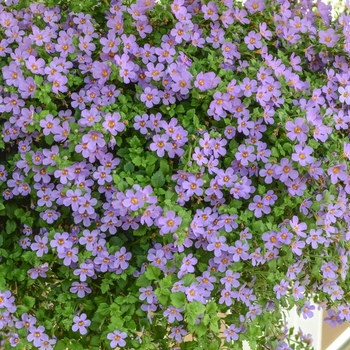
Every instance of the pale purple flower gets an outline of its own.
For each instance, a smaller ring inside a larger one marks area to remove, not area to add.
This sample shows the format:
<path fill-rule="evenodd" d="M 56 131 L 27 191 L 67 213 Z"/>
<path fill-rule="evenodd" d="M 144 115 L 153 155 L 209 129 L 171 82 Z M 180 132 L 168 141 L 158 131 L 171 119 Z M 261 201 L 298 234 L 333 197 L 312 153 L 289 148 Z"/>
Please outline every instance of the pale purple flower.
<path fill-rule="evenodd" d="M 73 319 L 74 324 L 73 324 L 72 328 L 73 332 L 75 332 L 79 331 L 80 334 L 83 335 L 87 334 L 87 330 L 86 327 L 89 327 L 91 323 L 91 321 L 87 319 L 87 315 L 84 313 L 83 313 L 79 316 L 75 316 Z"/>

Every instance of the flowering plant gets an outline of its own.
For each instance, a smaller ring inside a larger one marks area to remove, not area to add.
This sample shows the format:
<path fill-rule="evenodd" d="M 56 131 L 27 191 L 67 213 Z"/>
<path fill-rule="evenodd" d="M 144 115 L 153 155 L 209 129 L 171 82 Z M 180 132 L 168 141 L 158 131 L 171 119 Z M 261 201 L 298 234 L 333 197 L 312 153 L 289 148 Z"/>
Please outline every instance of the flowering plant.
<path fill-rule="evenodd" d="M 2 135 L 0 142 L 0 328 L 1 346 L 44 350 L 125 348 L 130 349 L 242 349 L 242 341 L 248 340 L 252 349 L 310 349 L 310 337 L 285 326 L 283 310 L 295 307 L 305 319 L 314 316 L 312 301 L 328 311 L 331 326 L 350 320 L 348 263 L 350 213 L 348 209 L 350 145 L 349 141 L 350 67 L 350 16 L 343 12 L 335 22 L 331 18 L 331 7 L 321 1 L 247 0 L 243 4 L 227 1 L 169 0 L 106 1 L 50 0 L 35 3 L 25 0 L 5 0 L 0 7 L 0 120 Z"/>

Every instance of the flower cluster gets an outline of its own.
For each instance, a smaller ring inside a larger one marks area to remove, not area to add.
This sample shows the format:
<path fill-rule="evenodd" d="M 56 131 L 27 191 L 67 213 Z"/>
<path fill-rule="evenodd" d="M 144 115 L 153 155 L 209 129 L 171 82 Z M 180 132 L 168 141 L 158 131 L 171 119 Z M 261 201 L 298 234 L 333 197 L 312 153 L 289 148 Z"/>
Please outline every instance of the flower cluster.
<path fill-rule="evenodd" d="M 314 316 L 311 298 L 328 312 L 331 326 L 349 321 L 348 278 L 349 243 L 350 145 L 349 137 L 350 71 L 350 16 L 344 13 L 332 22 L 331 7 L 320 1 L 278 1 L 248 0 L 241 4 L 230 1 L 169 0 L 107 1 L 49 0 L 27 6 L 25 0 L 9 0 L 0 6 L 0 130 L 0 347 L 31 347 L 43 350 L 77 348 L 179 349 L 184 340 L 211 350 L 248 340 L 253 348 L 287 349 L 310 347 L 310 337 L 297 334 L 293 345 L 280 311 L 295 306 L 305 319 Z"/>

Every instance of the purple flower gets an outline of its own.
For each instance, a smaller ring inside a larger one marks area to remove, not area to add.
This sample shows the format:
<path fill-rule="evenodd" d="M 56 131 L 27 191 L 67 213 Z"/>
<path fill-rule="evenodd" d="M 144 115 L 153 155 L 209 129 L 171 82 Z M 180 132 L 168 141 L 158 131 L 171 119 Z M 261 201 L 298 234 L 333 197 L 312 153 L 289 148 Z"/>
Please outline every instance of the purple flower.
<path fill-rule="evenodd" d="M 179 322 L 183 320 L 183 316 L 181 314 L 182 310 L 183 312 L 182 308 L 176 308 L 172 306 L 169 306 L 163 313 L 164 316 L 168 318 L 169 323 L 173 323 L 175 320 L 179 321 Z"/>
<path fill-rule="evenodd" d="M 279 299 L 281 299 L 281 296 L 286 295 L 288 286 L 289 286 L 289 282 L 282 279 L 280 283 L 281 284 L 275 285 L 273 289 L 276 294 L 276 298 Z"/>
<path fill-rule="evenodd" d="M 295 153 L 292 154 L 292 159 L 297 162 L 302 166 L 307 166 L 305 165 L 309 164 L 313 163 L 314 159 L 311 155 L 313 150 L 312 149 L 310 146 L 304 146 L 300 144 L 294 145 Z"/>
<path fill-rule="evenodd" d="M 159 91 L 157 89 L 153 89 L 150 87 L 146 87 L 140 97 L 141 101 L 145 103 L 146 107 L 151 108 L 155 105 L 159 103 L 160 101 Z"/>
<path fill-rule="evenodd" d="M 27 335 L 27 339 L 29 342 L 33 342 L 34 346 L 39 347 L 41 342 L 45 337 L 44 330 L 45 332 L 45 328 L 42 326 L 37 327 L 31 326 L 29 329 L 29 334 Z"/>
<path fill-rule="evenodd" d="M 321 44 L 325 44 L 328 47 L 334 47 L 335 45 L 338 41 L 340 37 L 338 34 L 335 34 L 335 30 L 332 28 L 330 28 L 325 31 L 323 30 L 319 31 L 318 36 L 319 34 L 319 41 Z"/>
<path fill-rule="evenodd" d="M 121 332 L 118 330 L 116 330 L 112 333 L 108 333 L 107 335 L 107 339 L 111 340 L 110 347 L 114 349 L 115 348 L 118 346 L 123 347 L 127 344 L 126 343 L 124 339 L 128 336 L 127 335 L 125 332 Z"/>
<path fill-rule="evenodd" d="M 184 337 L 188 333 L 187 331 L 183 329 L 183 325 L 181 325 L 177 327 L 173 327 L 171 330 L 171 333 L 169 335 L 170 338 L 175 339 L 175 340 L 177 343 L 181 343 L 182 341 L 182 337 Z"/>
<path fill-rule="evenodd" d="M 226 276 L 222 278 L 221 277 L 220 282 L 225 285 L 225 289 L 229 290 L 233 287 L 235 288 L 239 287 L 240 284 L 238 280 L 240 277 L 240 273 L 233 273 L 233 271 L 231 270 L 227 270 L 225 275 Z"/>
<path fill-rule="evenodd" d="M 158 225 L 161 229 L 160 233 L 163 235 L 169 233 L 173 233 L 177 231 L 182 222 L 182 218 L 176 215 L 174 211 L 170 210 L 164 215 L 166 216 L 161 216 L 158 221 Z"/>
<path fill-rule="evenodd" d="M 12 347 L 16 347 L 20 341 L 20 339 L 17 333 L 12 333 L 14 334 L 11 334 L 10 340 L 10 344 Z"/>
<path fill-rule="evenodd" d="M 165 153 L 165 151 L 168 151 L 172 148 L 171 143 L 167 142 L 169 140 L 169 136 L 167 134 L 159 135 L 157 134 L 153 136 L 153 143 L 150 144 L 150 148 L 152 151 L 156 151 L 158 156 L 161 157 L 163 157 Z"/>
<path fill-rule="evenodd" d="M 141 293 L 139 297 L 139 298 L 141 301 L 146 300 L 148 304 L 152 304 L 153 303 L 155 298 L 155 294 L 154 294 L 152 286 L 149 286 L 145 288 L 140 288 L 140 290 L 139 290 Z"/>
<path fill-rule="evenodd" d="M 228 251 L 228 245 L 224 242 L 226 242 L 226 237 L 222 236 L 213 239 L 211 243 L 207 246 L 207 250 L 210 251 L 214 251 L 214 255 L 217 257 L 220 257 L 222 251 Z"/>
<path fill-rule="evenodd" d="M 194 265 L 196 265 L 198 261 L 198 259 L 194 257 L 193 258 L 193 254 L 188 254 L 190 255 L 186 256 L 183 258 L 181 267 L 178 273 L 178 278 L 181 278 L 186 274 L 194 272 Z"/>
<path fill-rule="evenodd" d="M 72 287 L 68 290 L 72 293 L 77 293 L 78 297 L 80 298 L 84 298 L 86 292 L 87 293 L 89 294 L 93 292 L 92 291 L 85 282 L 73 282 L 72 285 Z"/>
<path fill-rule="evenodd" d="M 282 158 L 279 165 L 276 166 L 275 173 L 278 177 L 279 175 L 279 179 L 281 182 L 285 182 L 289 177 L 291 180 L 295 180 L 299 175 L 298 171 L 294 170 L 290 161 L 286 158 Z"/>
<path fill-rule="evenodd" d="M 104 121 L 102 124 L 103 127 L 107 130 L 113 135 L 116 136 L 116 135 L 124 130 L 125 126 L 123 122 L 120 122 L 121 118 L 120 114 L 116 112 L 114 113 L 107 113 L 104 117 Z"/>
<path fill-rule="evenodd" d="M 48 249 L 47 245 L 48 241 L 48 237 L 46 236 L 41 237 L 35 234 L 34 239 L 36 243 L 32 243 L 31 245 L 31 249 L 34 251 L 36 251 L 36 255 L 39 257 L 42 257 L 43 255 L 48 253 Z"/>
<path fill-rule="evenodd" d="M 50 246 L 53 248 L 56 248 L 58 253 L 63 253 L 67 247 L 67 249 L 68 249 L 72 247 L 72 243 L 73 242 L 69 241 L 69 234 L 66 232 L 62 232 L 64 233 L 56 233 L 53 238 L 50 242 Z"/>
<path fill-rule="evenodd" d="M 311 229 L 309 233 L 309 237 L 306 239 L 306 243 L 311 245 L 313 249 L 317 249 L 319 243 L 322 244 L 324 243 L 326 239 L 320 235 L 322 235 L 322 229 L 316 229 L 318 230 L 312 229 Z"/>
<path fill-rule="evenodd" d="M 301 309 L 302 315 L 304 319 L 311 318 L 314 316 L 314 313 L 311 311 L 315 310 L 315 306 L 310 304 L 309 300 L 308 302 L 307 300 L 304 305 L 303 305 Z"/>
<path fill-rule="evenodd" d="M 80 281 L 85 282 L 87 278 L 87 276 L 91 277 L 94 276 L 95 272 L 94 269 L 94 265 L 91 263 L 85 264 L 87 263 L 81 263 L 79 267 L 79 269 L 75 269 L 73 272 L 73 273 L 75 276 L 79 276 L 80 280 Z"/>
<path fill-rule="evenodd" d="M 214 88 L 217 87 L 221 80 L 220 78 L 215 75 L 215 73 L 211 72 L 206 73 L 200 72 L 198 74 L 194 83 L 194 86 L 198 88 L 199 90 L 203 92 Z"/>
<path fill-rule="evenodd" d="M 201 187 L 204 183 L 203 179 L 197 177 L 193 175 L 192 175 L 188 177 L 188 181 L 185 180 L 182 184 L 182 187 L 186 190 L 186 194 L 190 197 L 195 194 L 195 195 L 200 196 L 203 194 L 203 190 Z"/>
<path fill-rule="evenodd" d="M 335 310 L 330 309 L 328 310 L 327 311 L 328 315 L 329 316 L 324 319 L 324 322 L 329 322 L 330 327 L 334 328 L 338 325 L 340 325 L 344 322 L 340 319 L 339 315 L 341 314 L 338 312 L 333 311 Z"/>
<path fill-rule="evenodd" d="M 82 335 L 84 335 L 88 332 L 87 331 L 86 327 L 90 326 L 91 322 L 91 321 L 87 319 L 87 315 L 84 313 L 83 313 L 79 316 L 75 316 L 73 319 L 74 324 L 73 324 L 72 328 L 73 332 L 75 332 L 80 331 L 78 332 Z"/>
<path fill-rule="evenodd" d="M 336 274 L 335 272 L 338 270 L 338 266 L 332 261 L 331 261 L 326 264 L 324 264 L 321 266 L 321 270 L 324 278 L 335 279 L 337 275 Z"/>
<path fill-rule="evenodd" d="M 254 31 L 250 31 L 246 37 L 245 36 L 244 41 L 247 45 L 249 50 L 251 50 L 258 49 L 262 47 L 261 36 L 259 33 L 255 33 Z"/>
<path fill-rule="evenodd" d="M 246 166 L 250 163 L 248 162 L 253 162 L 256 160 L 256 156 L 254 153 L 254 147 L 252 146 L 241 145 L 238 147 L 238 151 L 235 155 L 236 160 L 239 160 L 243 166 Z"/>
<path fill-rule="evenodd" d="M 346 180 L 348 175 L 347 175 L 346 171 L 347 167 L 346 163 L 342 163 L 340 164 L 335 166 L 328 169 L 327 173 L 331 178 L 331 182 L 332 184 L 336 184 L 337 183 L 339 179 L 344 181 Z"/>
<path fill-rule="evenodd" d="M 239 240 L 235 242 L 235 246 L 230 246 L 228 250 L 229 254 L 233 254 L 232 260 L 236 262 L 240 261 L 242 258 L 242 260 L 246 260 L 249 258 L 249 254 L 246 252 L 249 250 L 249 246 L 247 243 L 243 243 Z"/>
<path fill-rule="evenodd" d="M 306 135 L 309 130 L 309 128 L 307 124 L 305 124 L 304 119 L 299 117 L 297 118 L 296 118 L 294 122 L 290 121 L 289 120 L 286 124 L 286 130 L 290 132 L 286 134 L 289 139 L 293 141 L 296 139 L 301 143 L 305 143 L 307 139 L 307 135 Z"/>
<path fill-rule="evenodd" d="M 48 271 L 47 262 L 46 264 L 39 266 L 37 266 L 27 271 L 32 279 L 37 279 L 39 275 L 44 278 L 47 277 L 46 272 Z"/>
<path fill-rule="evenodd" d="M 255 217 L 260 218 L 262 215 L 262 213 L 268 214 L 271 212 L 271 208 L 265 204 L 264 203 L 264 202 L 260 195 L 255 195 L 253 199 L 254 202 L 249 204 L 248 209 L 255 212 L 254 213 Z"/>
<path fill-rule="evenodd" d="M 236 326 L 235 324 L 231 324 L 228 328 L 224 330 L 224 335 L 226 336 L 226 340 L 227 342 L 231 342 L 237 340 L 238 340 L 239 335 L 237 334 L 241 332 L 241 328 Z"/>
<path fill-rule="evenodd" d="M 300 285 L 300 282 L 298 281 L 296 281 L 292 289 L 292 294 L 295 300 L 298 300 L 304 298 L 304 296 L 303 294 L 305 290 L 304 286 Z"/>
<path fill-rule="evenodd" d="M 126 252 L 126 248 L 125 247 L 121 247 L 120 251 L 117 251 L 115 254 L 115 258 L 114 267 L 118 270 L 115 272 L 119 273 L 123 272 L 122 271 L 127 269 L 129 265 L 128 261 L 131 259 L 132 255 L 130 252 Z"/>

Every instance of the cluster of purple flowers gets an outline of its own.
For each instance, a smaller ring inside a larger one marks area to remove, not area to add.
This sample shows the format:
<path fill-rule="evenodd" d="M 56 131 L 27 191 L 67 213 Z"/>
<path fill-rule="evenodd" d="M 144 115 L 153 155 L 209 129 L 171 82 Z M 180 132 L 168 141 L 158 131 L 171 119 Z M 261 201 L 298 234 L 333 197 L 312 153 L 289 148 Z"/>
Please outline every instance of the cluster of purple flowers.
<path fill-rule="evenodd" d="M 82 299 L 94 294 L 92 280 L 114 274 L 132 278 L 143 275 L 147 268 L 138 261 L 157 267 L 163 276 L 176 275 L 171 292 L 185 294 L 186 306 L 193 302 L 205 304 L 216 297 L 222 312 L 238 304 L 245 313 L 228 325 L 224 333 L 227 342 L 235 341 L 259 315 L 278 309 L 277 303 L 289 293 L 296 301 L 301 300 L 300 311 L 305 318 L 312 317 L 314 308 L 304 297 L 321 290 L 338 309 L 328 311 L 331 325 L 349 320 L 349 309 L 342 284 L 347 277 L 349 252 L 343 244 L 349 241 L 350 213 L 348 209 L 350 145 L 347 135 L 350 118 L 350 67 L 346 57 L 350 52 L 349 15 L 342 14 L 333 26 L 328 7 L 319 0 L 315 14 L 311 0 L 306 0 L 296 5 L 286 0 L 268 3 L 261 0 L 247 0 L 242 6 L 226 0 L 222 3 L 178 0 L 166 5 L 172 20 L 159 23 L 151 16 L 158 5 L 154 0 L 138 0 L 128 7 L 119 0 L 113 0 L 106 12 L 103 26 L 88 14 L 69 12 L 33 2 L 28 9 L 16 9 L 17 0 L 0 6 L 1 54 L 3 83 L 0 94 L 2 141 L 17 153 L 9 163 L 0 163 L 0 185 L 4 202 L 29 199 L 35 220 L 31 226 L 25 223 L 17 244 L 25 251 L 32 251 L 36 264 L 26 272 L 31 279 L 57 278 L 46 258 L 54 256 L 72 274 L 69 292 Z M 43 350 L 51 350 L 57 339 L 49 337 L 34 316 L 24 313 L 19 320 L 12 314 L 17 310 L 12 293 L 7 290 L 0 293 L 1 328 L 27 328 L 27 341 Z M 149 285 L 138 289 L 141 306 L 150 324 L 159 311 L 171 326 L 168 337 L 179 344 L 187 333 L 184 317 L 187 307 L 163 306 L 155 292 L 157 285 Z M 270 300 L 264 304 L 257 298 L 262 282 L 254 273 L 259 267 L 283 261 L 285 256 L 293 262 L 264 289 Z M 144 256 L 137 256 L 131 270 L 133 243 L 127 237 L 144 227 L 152 236 Z M 148 171 L 147 165 L 170 168 L 163 178 L 166 187 L 159 189 L 144 182 L 156 167 Z M 72 318 L 72 330 L 85 337 L 91 324 L 87 314 L 83 313 Z M 122 329 L 106 334 L 111 347 L 126 347 L 127 332 Z M 313 278 L 307 258 L 318 253 L 319 278 Z M 23 340 L 14 331 L 8 339 L 13 348 Z M 322 82 L 311 82 L 309 71 L 324 77 Z M 125 242 L 115 247 L 109 241 L 122 236 Z M 167 26 L 167 33 L 155 35 L 155 27 Z M 301 51 L 296 45 L 302 39 L 309 44 Z M 263 18 L 257 26 L 250 26 L 251 18 Z M 336 56 L 333 51 L 341 39 L 343 45 Z M 272 20 L 264 17 L 266 7 L 273 15 Z M 139 164 L 135 159 L 135 154 L 146 155 Z M 324 253 L 329 246 L 335 253 L 331 257 Z M 173 199 L 170 206 L 163 197 L 170 194 Z M 153 164 L 147 164 L 147 157 L 158 157 Z M 123 180 L 117 184 L 114 175 Z M 128 95 L 127 86 L 134 86 Z M 185 283 L 192 274 L 195 279 Z"/>

